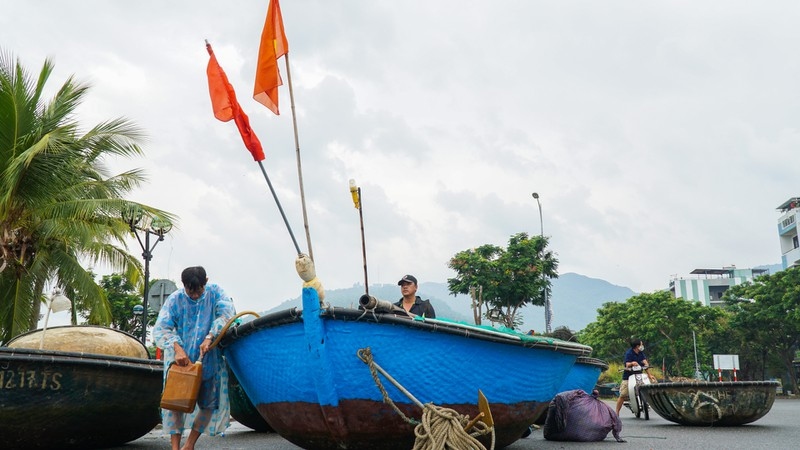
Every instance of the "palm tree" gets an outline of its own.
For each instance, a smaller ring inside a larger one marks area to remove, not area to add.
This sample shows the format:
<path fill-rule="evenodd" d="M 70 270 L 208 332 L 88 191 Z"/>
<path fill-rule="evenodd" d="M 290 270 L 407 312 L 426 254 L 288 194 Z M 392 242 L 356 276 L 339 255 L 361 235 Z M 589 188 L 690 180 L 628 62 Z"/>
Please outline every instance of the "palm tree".
<path fill-rule="evenodd" d="M 141 264 L 137 258 L 127 252 L 124 240 L 130 229 L 120 213 L 138 207 L 148 216 L 175 220 L 170 214 L 150 207 L 125 200 L 123 196 L 145 180 L 143 172 L 137 169 L 110 176 L 103 163 L 105 158 L 118 156 L 129 157 L 143 154 L 137 142 L 143 138 L 142 132 L 126 119 L 119 118 L 100 123 L 82 134 L 74 113 L 90 87 L 75 81 L 71 75 L 50 101 L 43 101 L 42 95 L 53 68 L 52 62 L 46 58 L 37 79 L 32 79 L 17 59 L 0 53 L 0 344 L 22 332 L 36 328 L 46 288 L 52 286 L 91 305 L 88 323 L 107 324 L 111 321 L 110 307 L 103 291 L 83 264 L 103 264 L 139 283 Z"/>

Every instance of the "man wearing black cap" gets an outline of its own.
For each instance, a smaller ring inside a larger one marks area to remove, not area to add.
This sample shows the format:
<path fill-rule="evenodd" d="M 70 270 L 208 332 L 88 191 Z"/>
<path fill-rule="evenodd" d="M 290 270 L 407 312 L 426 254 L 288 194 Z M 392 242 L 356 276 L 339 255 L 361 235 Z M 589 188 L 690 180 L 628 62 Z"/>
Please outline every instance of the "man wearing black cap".
<path fill-rule="evenodd" d="M 408 312 L 426 318 L 435 318 L 435 311 L 429 300 L 423 300 L 418 296 L 416 296 L 417 288 L 417 279 L 412 275 L 405 275 L 398 283 L 401 290 L 402 298 L 394 304 L 401 307 Z"/>

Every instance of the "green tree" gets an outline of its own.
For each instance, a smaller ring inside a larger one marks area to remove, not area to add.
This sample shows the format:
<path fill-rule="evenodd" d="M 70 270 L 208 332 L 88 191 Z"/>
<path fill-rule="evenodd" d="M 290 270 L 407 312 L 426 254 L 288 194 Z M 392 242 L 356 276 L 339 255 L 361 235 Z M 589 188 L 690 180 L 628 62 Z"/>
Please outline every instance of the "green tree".
<path fill-rule="evenodd" d="M 459 277 L 447 279 L 449 291 L 453 294 L 470 294 L 472 301 L 472 307 L 475 324 L 480 325 L 488 309 L 485 299 L 484 290 L 489 296 L 493 295 L 492 287 L 499 283 L 497 264 L 497 259 L 504 249 L 497 246 L 487 244 L 474 249 L 459 252 L 448 262 L 448 267 L 456 271 Z"/>
<path fill-rule="evenodd" d="M 652 293 L 645 293 L 632 297 L 621 303 L 610 302 L 603 305 L 598 311 L 597 320 L 586 327 L 580 334 L 580 342 L 593 347 L 595 357 L 612 361 L 621 360 L 629 346 L 630 338 L 641 338 L 646 344 L 649 362 L 656 366 L 661 361 L 668 362 L 669 372 L 675 375 L 691 376 L 695 373 L 694 360 L 694 340 L 697 340 L 698 361 L 703 361 L 701 370 L 708 373 L 711 369 L 712 353 L 709 343 L 710 339 L 724 330 L 726 323 L 726 313 L 722 309 L 706 307 L 696 302 L 675 298 L 668 290 Z"/>
<path fill-rule="evenodd" d="M 46 59 L 36 79 L 31 77 L 17 59 L 0 54 L 0 239 L 0 343 L 36 327 L 46 286 L 58 288 L 74 300 L 85 301 L 90 307 L 88 321 L 94 324 L 108 324 L 112 319 L 111 308 L 103 291 L 90 271 L 83 268 L 81 263 L 104 264 L 135 282 L 139 281 L 141 266 L 137 258 L 126 251 L 124 240 L 130 228 L 121 218 L 121 212 L 139 206 L 148 217 L 162 216 L 174 221 L 170 214 L 125 200 L 123 196 L 145 180 L 139 169 L 109 176 L 104 163 L 108 157 L 129 157 L 143 154 L 137 143 L 143 136 L 140 130 L 124 119 L 113 119 L 96 125 L 84 133 L 76 119 L 76 110 L 88 91 L 88 86 L 69 77 L 49 101 L 42 100 L 45 86 L 53 70 L 51 61 Z"/>
<path fill-rule="evenodd" d="M 138 319 L 134 316 L 133 311 L 134 306 L 142 303 L 142 296 L 131 281 L 121 274 L 115 273 L 110 275 L 105 275 L 101 277 L 100 285 L 104 290 L 111 309 L 111 321 L 109 326 L 130 333 L 136 332 L 139 328 Z M 88 312 L 88 307 L 86 308 L 81 305 L 76 305 L 76 309 Z"/>
<path fill-rule="evenodd" d="M 798 385 L 793 363 L 800 339 L 800 268 L 790 268 L 771 275 L 764 275 L 750 282 L 735 286 L 726 291 L 724 297 L 727 306 L 734 314 L 730 324 L 741 332 L 742 342 L 750 342 L 755 344 L 748 349 L 762 349 L 763 359 L 762 364 L 768 364 L 768 355 L 772 355 L 781 364 L 791 383 L 793 392 L 798 392 Z"/>
<path fill-rule="evenodd" d="M 545 301 L 545 294 L 550 288 L 550 279 L 558 277 L 557 268 L 558 262 L 553 252 L 547 249 L 548 239 L 541 236 L 530 237 L 523 232 L 511 236 L 505 249 L 489 244 L 473 249 L 458 252 L 448 263 L 448 267 L 456 271 L 457 276 L 448 280 L 448 289 L 453 294 L 467 294 L 479 288 L 480 294 L 478 301 L 473 294 L 473 307 L 478 325 L 481 317 L 487 317 L 484 308 L 502 311 L 501 322 L 509 328 L 517 328 L 521 321 L 518 316 L 519 309 L 529 304 L 543 306 Z"/>

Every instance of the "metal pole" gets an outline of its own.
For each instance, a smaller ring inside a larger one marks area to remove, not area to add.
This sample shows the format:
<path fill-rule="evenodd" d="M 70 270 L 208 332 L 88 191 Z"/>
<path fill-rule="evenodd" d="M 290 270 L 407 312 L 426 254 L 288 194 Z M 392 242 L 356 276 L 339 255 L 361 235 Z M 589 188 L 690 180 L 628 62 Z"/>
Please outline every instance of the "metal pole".
<path fill-rule="evenodd" d="M 541 204 L 540 202 L 538 193 L 533 192 L 535 193 L 532 193 L 533 198 L 536 199 L 538 207 L 540 219 L 540 236 L 543 237 L 543 217 Z"/>
<path fill-rule="evenodd" d="M 52 297 L 48 303 L 48 308 L 45 319 L 44 326 L 41 333 L 41 337 L 39 346 L 39 350 L 42 350 L 43 348 L 45 337 L 45 332 L 46 332 L 52 307 Z"/>
<path fill-rule="evenodd" d="M 144 309 L 143 314 L 143 322 L 141 341 L 146 346 L 147 325 L 149 321 L 148 303 L 149 297 L 149 281 L 150 277 L 149 264 L 152 258 L 152 252 L 159 242 L 164 240 L 164 235 L 160 233 L 153 233 L 147 229 L 142 229 L 131 225 L 131 230 L 135 235 L 143 251 L 142 256 L 144 260 L 144 286 L 143 301 L 142 305 Z M 150 247 L 150 234 L 158 235 L 158 239 Z M 137 231 L 144 231 L 145 235 L 145 239 L 143 243 Z"/>
<path fill-rule="evenodd" d="M 149 282 L 150 273 L 149 270 L 149 263 L 152 257 L 150 246 L 150 234 L 149 230 L 145 230 L 145 243 L 143 255 L 144 261 L 144 284 L 143 313 L 143 321 L 141 341 L 146 347 L 147 324 L 149 320 L 148 313 Z"/>
<path fill-rule="evenodd" d="M 302 254 L 296 239 L 289 224 L 289 223 L 271 182 L 264 167 L 262 162 L 258 161 L 259 166 L 271 192 L 281 215 L 291 238 L 298 255 Z"/>
<path fill-rule="evenodd" d="M 358 204 L 361 232 L 362 249 L 364 277 L 365 281 L 365 291 L 368 296 L 369 294 L 368 276 L 367 263 L 367 259 L 365 243 L 365 235 L 363 215 L 363 209 L 362 211 L 363 201 L 361 195 L 361 189 L 359 186 L 357 191 L 359 200 Z"/>
<path fill-rule="evenodd" d="M 149 264 L 152 257 L 152 252 L 159 242 L 164 240 L 164 235 L 169 232 L 172 226 L 168 219 L 160 217 L 149 217 L 149 223 L 145 222 L 146 228 L 138 223 L 142 218 L 142 209 L 134 204 L 121 211 L 121 217 L 128 226 L 131 232 L 136 238 L 142 250 L 142 256 L 144 260 L 144 279 L 143 300 L 142 305 L 143 309 L 143 313 L 141 342 L 146 346 L 147 326 L 149 319 L 149 311 L 148 307 L 149 293 L 149 285 L 150 277 Z M 158 236 L 151 248 L 150 241 L 150 235 L 152 234 Z M 144 242 L 142 241 L 139 231 L 145 232 L 145 237 Z"/>
<path fill-rule="evenodd" d="M 547 287 L 545 282 L 544 290 L 545 324 L 545 329 L 546 333 L 552 333 L 552 308 L 549 297 Z M 543 218 L 542 209 L 538 193 L 534 192 L 532 196 L 537 202 L 539 212 L 540 220 L 540 236 L 543 240 Z M 544 270 L 542 273 L 543 280 L 545 277 Z"/>
<path fill-rule="evenodd" d="M 367 296 L 369 296 L 369 290 L 368 277 L 366 253 L 364 224 L 363 215 L 361 193 L 361 188 L 357 186 L 354 179 L 349 179 L 349 187 L 354 205 L 354 206 L 359 212 L 361 232 L 362 253 L 363 257 L 363 264 L 365 284 L 365 291 Z"/>
<path fill-rule="evenodd" d="M 697 354 L 695 331 L 694 330 L 692 331 L 693 337 L 694 354 L 695 358 L 695 378 L 698 380 L 702 379 L 702 375 L 699 369 Z"/>

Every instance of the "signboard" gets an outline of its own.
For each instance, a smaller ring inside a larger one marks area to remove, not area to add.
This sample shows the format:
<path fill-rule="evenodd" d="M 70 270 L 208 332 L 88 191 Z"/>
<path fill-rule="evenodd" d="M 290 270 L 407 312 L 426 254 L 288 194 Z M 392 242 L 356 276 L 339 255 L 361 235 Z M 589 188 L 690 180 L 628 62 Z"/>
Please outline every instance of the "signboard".
<path fill-rule="evenodd" d="M 170 280 L 161 279 L 154 282 L 151 286 L 148 293 L 148 308 L 156 314 L 159 312 L 162 306 L 171 293 L 178 289 L 177 288 L 176 284 Z"/>
<path fill-rule="evenodd" d="M 714 367 L 717 370 L 731 370 L 738 371 L 740 367 L 739 366 L 739 362 L 738 355 L 717 355 L 713 355 Z"/>

